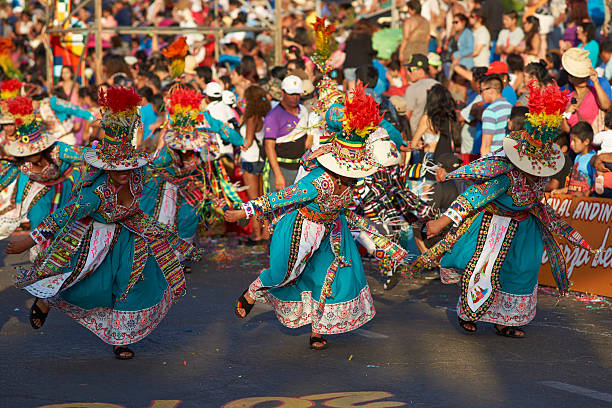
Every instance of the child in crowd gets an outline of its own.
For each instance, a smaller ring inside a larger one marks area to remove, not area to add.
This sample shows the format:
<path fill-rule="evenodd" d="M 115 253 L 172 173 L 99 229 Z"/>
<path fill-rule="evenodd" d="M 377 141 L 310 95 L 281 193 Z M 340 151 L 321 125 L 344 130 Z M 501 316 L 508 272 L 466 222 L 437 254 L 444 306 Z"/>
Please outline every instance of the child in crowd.
<path fill-rule="evenodd" d="M 551 191 L 551 195 L 564 194 L 568 194 L 576 196 L 589 196 L 594 184 L 595 174 L 595 170 L 591 163 L 591 159 L 595 156 L 595 152 L 590 150 L 590 146 L 593 140 L 593 130 L 590 124 L 582 120 L 571 128 L 570 137 L 570 147 L 576 154 L 574 165 L 565 187 Z"/>
<path fill-rule="evenodd" d="M 507 130 L 508 128 L 508 134 L 513 131 L 518 131 L 524 129 L 525 122 L 526 118 L 525 114 L 529 113 L 529 109 L 525 106 L 514 106 L 511 111 L 508 121 Z"/>
<path fill-rule="evenodd" d="M 569 176 L 573 166 L 573 163 L 569 155 L 570 143 L 569 134 L 563 131 L 557 138 L 554 143 L 559 147 L 564 156 L 565 163 L 561 171 L 555 175 L 551 176 L 548 182 L 545 187 L 545 192 L 551 192 L 554 190 L 561 189 L 565 187 L 567 178 Z"/>
<path fill-rule="evenodd" d="M 612 153 L 612 112 L 607 112 L 605 119 L 605 124 L 606 130 L 598 133 L 594 136 L 592 144 L 596 148 L 598 148 L 597 154 Z M 602 195 L 605 188 L 612 188 L 612 172 L 601 173 L 603 172 L 597 172 L 597 176 L 595 180 L 595 193 Z"/>

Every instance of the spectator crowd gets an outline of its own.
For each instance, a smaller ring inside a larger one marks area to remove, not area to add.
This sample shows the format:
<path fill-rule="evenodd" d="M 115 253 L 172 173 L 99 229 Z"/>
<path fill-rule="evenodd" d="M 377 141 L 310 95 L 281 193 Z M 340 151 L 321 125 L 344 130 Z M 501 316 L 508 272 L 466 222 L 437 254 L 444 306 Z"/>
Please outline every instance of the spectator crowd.
<path fill-rule="evenodd" d="M 427 169 L 427 162 L 439 166 L 434 174 L 415 174 L 415 179 L 443 182 L 447 157 L 451 156 L 465 164 L 499 149 L 506 134 L 524 127 L 529 90 L 555 82 L 570 94 L 557 142 L 567 157 L 563 171 L 551 178 L 546 188 L 552 194 L 612 197 L 612 68 L 611 3 L 600 0 L 529 0 L 525 3 L 508 0 L 397 0 L 401 28 L 390 28 L 391 21 L 377 1 L 323 2 L 322 12 L 335 27 L 334 46 L 328 62 L 334 68 L 330 75 L 340 91 L 350 91 L 359 80 L 378 102 L 392 140 L 401 147 L 403 164 Z M 48 84 L 46 50 L 53 38 L 46 31 L 45 4 L 34 1 L 8 1 L 0 10 L 1 51 L 10 63 L 1 62 L 0 82 L 19 76 L 26 85 L 23 92 L 34 99 L 47 126 L 60 140 L 77 145 L 89 145 L 99 137 L 97 95 L 100 87 L 119 85 L 134 87 L 142 97 L 141 116 L 144 125 L 135 142 L 138 148 L 153 154 L 163 146 L 166 94 L 176 81 L 204 93 L 203 109 L 241 133 L 245 143 L 238 147 L 220 140 L 221 154 L 232 177 L 241 179 L 251 200 L 266 191 L 282 189 L 296 181 L 300 157 L 311 147 L 322 143 L 324 136 L 317 131 L 313 107 L 318 98 L 316 87 L 322 76 L 311 59 L 314 49 L 314 2 L 306 0 L 284 1 L 281 22 L 274 22 L 274 13 L 264 1 L 122 0 L 103 3 L 102 25 L 105 29 L 121 26 L 190 27 L 204 26 L 233 28 L 220 39 L 218 59 L 215 55 L 215 36 L 190 32 L 184 35 L 188 50 L 180 78 L 173 74 L 174 66 L 166 51 L 179 35 L 103 34 L 102 78 L 95 78 L 94 35 L 84 37 L 84 55 L 79 64 L 55 68 L 54 82 Z M 70 23 L 74 26 L 93 26 L 93 9 L 88 5 L 79 9 Z M 274 32 L 269 23 L 282 25 L 282 64 L 274 65 Z M 265 232 L 254 222 L 252 240 L 260 241 Z M 3 139 L 10 138 L 15 125 L 3 123 Z M 258 31 L 235 31 L 241 27 L 263 27 Z"/>

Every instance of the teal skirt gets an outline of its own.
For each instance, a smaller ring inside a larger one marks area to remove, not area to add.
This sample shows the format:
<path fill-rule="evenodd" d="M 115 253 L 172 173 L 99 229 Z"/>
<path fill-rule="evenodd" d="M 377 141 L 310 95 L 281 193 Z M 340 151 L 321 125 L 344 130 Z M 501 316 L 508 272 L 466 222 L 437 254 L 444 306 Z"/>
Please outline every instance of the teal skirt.
<path fill-rule="evenodd" d="M 349 262 L 338 269 L 331 285 L 332 297 L 328 297 L 322 303 L 321 292 L 330 266 L 335 258 L 331 245 L 329 228 L 300 217 L 296 210 L 284 215 L 276 225 L 271 239 L 270 252 L 270 268 L 263 270 L 256 281 L 249 288 L 250 292 L 256 299 L 271 304 L 280 322 L 287 327 L 294 328 L 311 323 L 313 332 L 324 334 L 334 334 L 346 332 L 356 329 L 373 318 L 375 314 L 373 302 L 366 280 L 360 256 L 343 214 L 341 214 L 340 253 Z M 289 280 L 283 287 L 273 287 Z"/>

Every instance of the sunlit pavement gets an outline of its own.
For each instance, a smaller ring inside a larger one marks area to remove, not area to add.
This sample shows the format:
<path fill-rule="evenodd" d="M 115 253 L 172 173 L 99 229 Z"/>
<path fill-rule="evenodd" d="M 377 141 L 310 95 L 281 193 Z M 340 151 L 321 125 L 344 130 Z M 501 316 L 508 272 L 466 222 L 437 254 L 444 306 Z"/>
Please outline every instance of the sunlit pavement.
<path fill-rule="evenodd" d="M 510 339 L 495 335 L 492 325 L 480 324 L 476 335 L 467 335 L 457 327 L 455 310 L 458 287 L 441 285 L 439 281 L 403 280 L 388 293 L 375 278 L 374 264 L 366 263 L 377 312 L 375 319 L 356 332 L 328 337 L 329 349 L 315 353 L 308 348 L 308 327 L 290 331 L 278 323 L 269 307 L 257 305 L 244 321 L 234 317 L 235 299 L 268 261 L 264 248 L 239 246 L 234 238 L 206 242 L 207 254 L 188 277 L 188 292 L 148 338 L 132 346 L 137 358 L 130 361 L 115 360 L 110 347 L 65 315 L 52 311 L 41 331 L 31 329 L 27 316 L 32 299 L 10 285 L 14 265 L 27 262 L 26 256 L 3 256 L 0 278 L 0 335 L 1 369 L 0 406 L 6 408 L 148 408 L 226 407 L 230 408 L 313 407 L 387 407 L 410 406 L 433 407 L 612 407 L 612 311 L 600 303 L 578 302 L 573 296 L 559 300 L 549 294 L 540 294 L 536 320 L 526 327 L 526 339 Z"/>

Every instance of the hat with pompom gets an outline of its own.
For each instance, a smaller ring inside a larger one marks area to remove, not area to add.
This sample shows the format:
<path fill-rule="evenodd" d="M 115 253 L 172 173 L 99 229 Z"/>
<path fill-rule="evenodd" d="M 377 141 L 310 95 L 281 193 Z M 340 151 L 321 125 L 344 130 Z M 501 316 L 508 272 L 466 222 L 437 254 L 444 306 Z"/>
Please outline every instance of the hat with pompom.
<path fill-rule="evenodd" d="M 93 149 L 87 150 L 84 154 L 85 160 L 94 167 L 106 170 L 128 170 L 144 166 L 148 161 L 145 154 L 137 152 L 132 142 L 135 131 L 141 124 L 141 119 L 138 107 L 142 98 L 131 88 L 112 86 L 105 91 L 101 89 L 99 95 L 99 102 L 102 116 L 100 122 L 105 134 L 102 142 Z"/>
<path fill-rule="evenodd" d="M 58 140 L 41 128 L 41 119 L 36 113 L 31 99 L 27 97 L 18 96 L 6 101 L 7 110 L 14 120 L 16 127 L 17 139 L 11 142 L 5 147 L 5 151 L 10 155 L 17 157 L 21 157 L 30 156 L 42 152 Z"/>
<path fill-rule="evenodd" d="M 508 159 L 517 167 L 524 172 L 541 177 L 551 176 L 558 173 L 563 167 L 565 158 L 559 147 L 553 142 L 558 136 L 558 130 L 561 123 L 563 113 L 567 107 L 569 91 L 563 91 L 555 84 L 550 84 L 543 88 L 537 85 L 533 80 L 529 85 L 529 100 L 528 105 L 529 111 L 526 115 L 525 129 L 511 132 L 503 141 L 503 149 Z"/>

